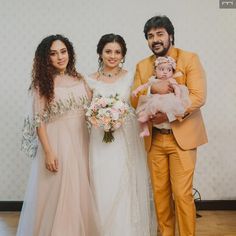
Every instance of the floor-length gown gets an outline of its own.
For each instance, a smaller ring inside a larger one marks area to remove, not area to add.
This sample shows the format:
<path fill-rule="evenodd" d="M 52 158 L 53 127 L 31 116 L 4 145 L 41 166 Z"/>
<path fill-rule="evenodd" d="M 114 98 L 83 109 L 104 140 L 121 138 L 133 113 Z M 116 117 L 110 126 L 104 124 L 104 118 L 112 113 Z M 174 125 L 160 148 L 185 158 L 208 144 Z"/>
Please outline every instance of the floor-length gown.
<path fill-rule="evenodd" d="M 59 165 L 59 169 L 56 173 L 48 171 L 45 166 L 44 153 L 40 144 L 39 145 L 36 157 L 32 160 L 32 167 L 23 207 L 17 232 L 17 236 L 95 236 L 99 235 L 99 223 L 97 218 L 96 209 L 89 181 L 88 152 L 88 147 L 89 139 L 84 110 L 81 101 L 87 96 L 83 80 L 79 80 L 67 75 L 55 77 L 55 86 L 54 90 L 55 96 L 53 102 L 48 109 L 42 110 L 46 108 L 36 92 L 34 98 L 34 117 L 38 117 L 37 122 L 45 122 L 48 139 L 54 153 L 58 159 Z"/>
<path fill-rule="evenodd" d="M 150 201 L 148 172 L 144 147 L 143 140 L 139 138 L 139 130 L 136 117 L 133 111 L 129 116 L 124 125 L 118 129 L 113 133 L 115 140 L 110 143 L 106 143 L 102 142 L 104 132 L 102 129 L 91 127 L 90 142 L 90 169 L 91 179 L 95 192 L 95 197 L 101 222 L 102 236 L 145 236 L 156 235 L 156 231 L 154 215 L 155 213 L 150 210 Z M 123 77 L 111 83 L 107 83 L 87 77 L 86 80 L 93 93 L 93 97 L 98 95 L 107 96 L 118 94 L 121 99 L 129 103 L 130 93 L 130 89 L 133 81 L 133 77 L 131 73 L 126 73 Z"/>

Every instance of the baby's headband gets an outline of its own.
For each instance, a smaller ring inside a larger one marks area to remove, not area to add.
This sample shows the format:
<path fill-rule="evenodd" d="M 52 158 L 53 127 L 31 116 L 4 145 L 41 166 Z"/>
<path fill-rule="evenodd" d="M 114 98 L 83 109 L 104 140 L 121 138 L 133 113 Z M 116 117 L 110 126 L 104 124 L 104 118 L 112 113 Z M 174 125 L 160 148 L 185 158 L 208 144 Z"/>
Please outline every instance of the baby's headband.
<path fill-rule="evenodd" d="M 155 66 L 157 66 L 161 64 L 166 63 L 170 64 L 175 71 L 176 67 L 176 63 L 175 60 L 171 57 L 170 56 L 167 56 L 163 57 L 158 57 L 155 61 Z"/>

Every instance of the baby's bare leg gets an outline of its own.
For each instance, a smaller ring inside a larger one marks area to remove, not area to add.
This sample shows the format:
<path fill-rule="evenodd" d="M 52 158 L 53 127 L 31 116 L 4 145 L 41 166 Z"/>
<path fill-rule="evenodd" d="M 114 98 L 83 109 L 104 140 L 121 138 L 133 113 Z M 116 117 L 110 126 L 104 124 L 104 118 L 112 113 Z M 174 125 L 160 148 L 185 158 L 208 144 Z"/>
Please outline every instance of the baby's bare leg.
<path fill-rule="evenodd" d="M 150 135 L 148 127 L 148 125 L 145 121 L 145 123 L 140 123 L 141 128 L 142 132 L 140 133 L 140 137 L 150 136 L 148 135 Z"/>

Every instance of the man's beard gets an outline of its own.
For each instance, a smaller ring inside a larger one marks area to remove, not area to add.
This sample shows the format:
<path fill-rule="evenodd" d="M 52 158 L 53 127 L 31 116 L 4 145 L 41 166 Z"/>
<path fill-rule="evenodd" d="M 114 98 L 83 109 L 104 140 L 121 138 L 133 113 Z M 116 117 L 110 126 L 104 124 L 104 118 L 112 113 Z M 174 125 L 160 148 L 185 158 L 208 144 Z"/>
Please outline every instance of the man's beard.
<path fill-rule="evenodd" d="M 155 49 L 152 49 L 153 53 L 157 56 L 155 57 L 164 56 L 167 54 L 167 53 L 171 45 L 171 42 L 169 38 L 168 45 L 166 47 L 162 44 L 164 43 L 154 43 L 152 44 L 152 48 L 156 45 L 162 45 L 163 48 L 162 51 L 158 52 L 155 52 Z"/>

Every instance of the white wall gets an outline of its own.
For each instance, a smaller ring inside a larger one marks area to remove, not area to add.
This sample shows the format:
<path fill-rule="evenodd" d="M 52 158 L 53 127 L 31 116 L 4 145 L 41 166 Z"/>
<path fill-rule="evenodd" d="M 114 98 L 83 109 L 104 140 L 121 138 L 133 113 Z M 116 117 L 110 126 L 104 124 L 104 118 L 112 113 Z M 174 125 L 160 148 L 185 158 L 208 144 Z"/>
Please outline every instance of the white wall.
<path fill-rule="evenodd" d="M 165 0 L 81 0 L 43 0 L 37 1 L 31 0 L 0 0 L 0 92 L 1 96 L 0 103 L 1 118 L 0 127 L 0 201 L 11 200 L 23 200 L 24 193 L 30 166 L 30 161 L 19 152 L 22 123 L 25 112 L 26 91 L 29 84 L 33 56 L 36 48 L 41 39 L 50 34 L 60 33 L 65 35 L 73 42 L 78 56 L 77 67 L 83 73 L 89 73 L 97 69 L 96 45 L 101 35 L 112 32 L 122 34 L 127 41 L 128 51 L 126 63 L 126 68 L 130 69 L 134 67 L 137 62 L 150 54 L 142 31 L 145 21 L 157 13 L 165 14 L 170 17 L 175 27 L 176 33 L 176 46 L 198 53 L 206 71 L 208 83 L 208 101 L 203 110 L 210 143 L 199 149 L 199 154 L 195 177 L 195 187 L 201 192 L 203 199 L 236 199 L 236 190 L 235 186 L 236 176 L 235 168 L 236 164 L 236 118 L 236 58 L 235 54 L 236 28 L 236 9 L 219 9 L 219 2 L 215 0 L 181 0 L 177 1 Z"/>

